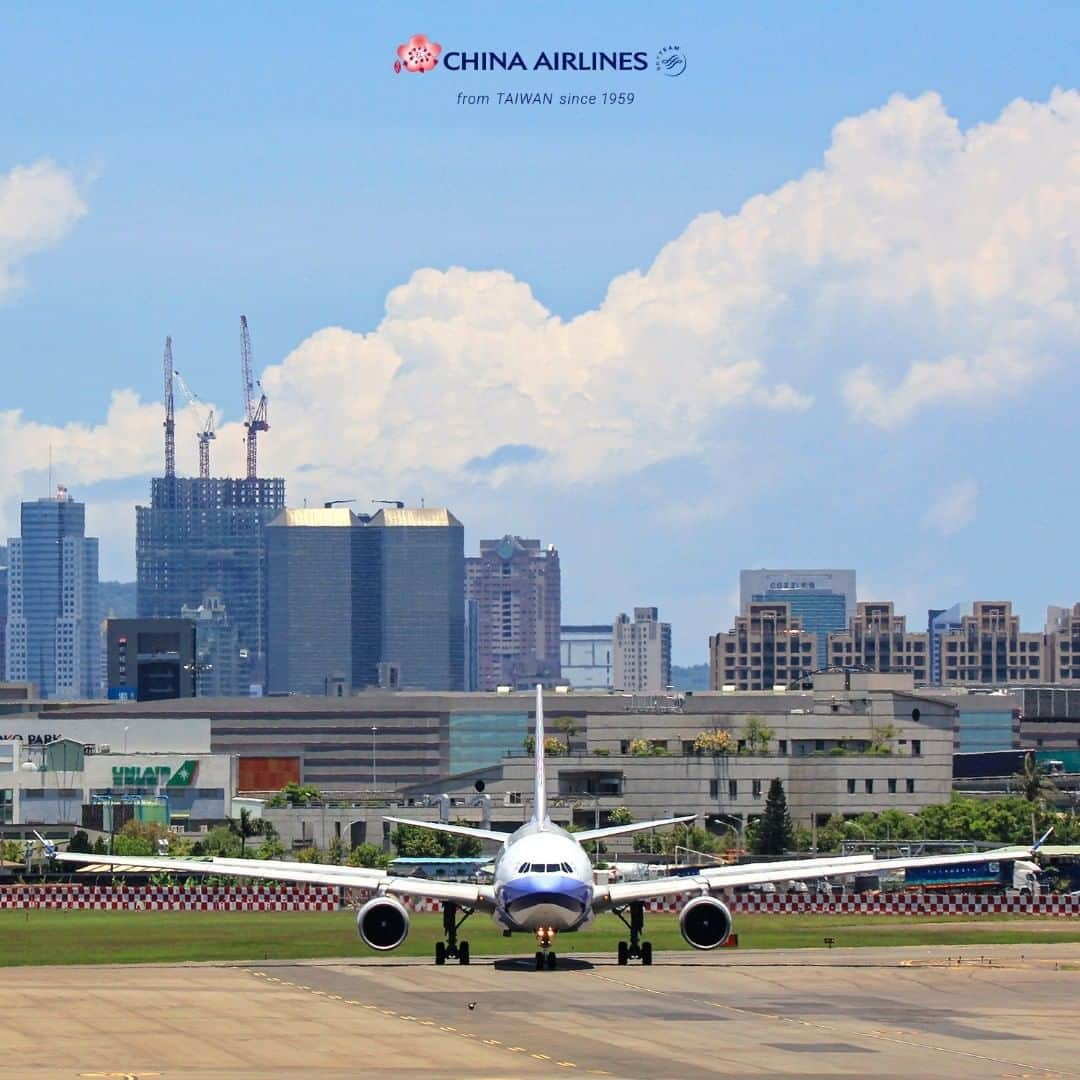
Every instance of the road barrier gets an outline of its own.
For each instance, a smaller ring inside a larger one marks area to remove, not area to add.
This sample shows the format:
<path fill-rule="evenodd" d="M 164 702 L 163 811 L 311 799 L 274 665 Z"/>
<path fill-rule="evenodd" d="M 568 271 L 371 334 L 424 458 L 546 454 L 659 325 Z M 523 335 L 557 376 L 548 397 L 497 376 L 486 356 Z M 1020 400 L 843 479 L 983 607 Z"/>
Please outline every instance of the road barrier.
<path fill-rule="evenodd" d="M 0 909 L 142 910 L 147 911 L 305 911 L 333 912 L 347 902 L 357 906 L 369 895 L 366 891 L 343 889 L 328 885 L 172 886 L 85 885 L 81 884 L 30 884 L 0 887 Z M 1036 897 L 1009 897 L 1002 895 L 916 893 L 898 892 L 887 894 L 843 894 L 836 896 L 808 894 L 742 894 L 726 901 L 734 914 L 921 915 L 961 915 L 1010 914 L 1052 917 L 1080 916 L 1080 896 L 1052 894 Z M 697 893 L 688 892 L 645 903 L 647 912 L 676 912 Z M 436 912 L 442 910 L 438 901 L 417 898 L 403 900 L 414 912 Z"/>

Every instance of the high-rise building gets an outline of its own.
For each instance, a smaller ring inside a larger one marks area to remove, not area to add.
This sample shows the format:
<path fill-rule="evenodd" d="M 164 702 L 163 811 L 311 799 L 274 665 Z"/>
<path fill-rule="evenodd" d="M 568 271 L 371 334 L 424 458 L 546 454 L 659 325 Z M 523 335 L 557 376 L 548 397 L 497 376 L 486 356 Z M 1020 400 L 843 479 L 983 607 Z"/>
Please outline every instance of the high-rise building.
<path fill-rule="evenodd" d="M 5 546 L 0 546 L 0 671 L 6 670 L 6 635 L 7 613 L 8 579 L 7 550 Z"/>
<path fill-rule="evenodd" d="M 659 622 L 657 607 L 635 607 L 633 623 L 626 614 L 619 614 L 614 621 L 612 639 L 612 679 L 615 690 L 656 694 L 665 692 L 671 684 L 671 624 Z"/>
<path fill-rule="evenodd" d="M 812 667 L 816 646 L 816 636 L 803 628 L 800 617 L 793 614 L 787 602 L 750 602 L 745 613 L 736 617 L 732 630 L 710 636 L 710 682 L 713 690 L 771 690 L 778 686 L 785 687 Z"/>
<path fill-rule="evenodd" d="M 466 599 L 465 606 L 465 687 L 466 691 L 476 691 L 479 686 L 479 628 L 480 614 L 479 601 Z"/>
<path fill-rule="evenodd" d="M 267 527 L 268 623 L 268 685 L 271 692 L 323 694 L 329 678 L 340 676 L 347 688 L 358 685 L 353 672 L 353 628 L 355 613 L 354 592 L 365 584 L 353 581 L 354 548 L 361 520 L 346 507 L 283 510 Z"/>
<path fill-rule="evenodd" d="M 1073 686 L 1080 684 L 1080 603 L 1070 608 L 1054 606 L 1048 607 L 1045 631 L 1046 653 L 1046 673 L 1047 681 L 1058 685 Z"/>
<path fill-rule="evenodd" d="M 930 645 L 930 680 L 932 684 L 940 685 L 942 681 L 941 656 L 941 643 L 943 634 L 961 629 L 963 616 L 972 614 L 973 608 L 972 603 L 958 603 L 947 609 L 928 609 L 928 630 Z"/>
<path fill-rule="evenodd" d="M 907 632 L 906 617 L 894 615 L 894 605 L 890 602 L 859 602 L 846 631 L 832 632 L 828 635 L 829 665 L 840 667 L 864 667 L 880 673 L 910 672 L 913 676 L 915 684 L 925 684 L 929 678 L 929 634 L 925 632 Z"/>
<path fill-rule="evenodd" d="M 241 649 L 237 628 L 232 622 L 220 594 L 211 588 L 204 593 L 201 603 L 181 606 L 181 618 L 194 624 L 196 637 L 196 696 L 205 697 L 249 696 L 250 692 L 250 667 L 246 651 Z"/>
<path fill-rule="evenodd" d="M 565 625 L 560 628 L 561 678 L 571 686 L 580 689 L 611 689 L 613 685 L 613 626 L 605 624 Z"/>
<path fill-rule="evenodd" d="M 828 661 L 827 638 L 829 631 L 844 631 L 855 612 L 856 598 L 855 571 L 838 569 L 759 569 L 740 571 L 740 614 L 747 614 L 748 605 L 753 602 L 785 602 L 789 604 L 791 615 L 800 618 L 803 630 L 815 634 L 817 647 L 814 658 L 817 667 L 825 667 Z"/>
<path fill-rule="evenodd" d="M 266 571 L 265 526 L 285 508 L 285 483 L 281 478 L 248 479 L 159 477 L 152 480 L 150 507 L 137 506 L 137 613 L 140 618 L 181 616 L 182 608 L 200 606 L 208 590 L 218 594 L 236 634 L 238 655 L 247 692 L 260 692 L 266 679 Z M 233 658 L 209 655 L 206 662 L 226 669 L 235 662 Z"/>
<path fill-rule="evenodd" d="M 190 620 L 178 619 L 109 619 L 106 624 L 107 682 L 109 699 L 147 701 L 168 700 L 194 696 L 196 675 L 195 624 Z"/>
<path fill-rule="evenodd" d="M 359 590 L 358 601 L 368 609 L 358 613 L 359 631 L 353 645 L 366 652 L 379 641 L 379 663 L 396 665 L 402 687 L 436 690 L 463 690 L 465 678 L 464 527 L 446 508 L 393 508 L 380 509 L 366 526 L 356 531 L 361 539 L 355 572 L 365 581 L 378 583 L 378 589 Z"/>
<path fill-rule="evenodd" d="M 55 496 L 21 504 L 21 537 L 8 542 L 8 616 L 6 650 L 7 679 L 35 682 L 42 697 L 68 700 L 95 697 L 99 688 L 101 644 L 98 620 L 98 540 L 85 536 L 85 504 L 74 501 L 63 486 L 58 486 Z"/>
<path fill-rule="evenodd" d="M 1021 633 L 1019 616 L 1013 614 L 1010 601 L 975 601 L 972 614 L 961 617 L 959 628 L 941 634 L 941 655 L 942 683 L 946 685 L 969 685 L 986 686 L 1019 683 L 1038 683 L 1046 680 L 1045 646 L 1043 633 Z"/>
<path fill-rule="evenodd" d="M 493 690 L 502 684 L 523 690 L 540 682 L 552 685 L 560 677 L 560 651 L 561 583 L 558 551 L 552 546 L 544 548 L 539 540 L 506 535 L 501 540 L 480 540 L 480 555 L 465 559 L 466 598 L 478 604 L 478 690 Z"/>

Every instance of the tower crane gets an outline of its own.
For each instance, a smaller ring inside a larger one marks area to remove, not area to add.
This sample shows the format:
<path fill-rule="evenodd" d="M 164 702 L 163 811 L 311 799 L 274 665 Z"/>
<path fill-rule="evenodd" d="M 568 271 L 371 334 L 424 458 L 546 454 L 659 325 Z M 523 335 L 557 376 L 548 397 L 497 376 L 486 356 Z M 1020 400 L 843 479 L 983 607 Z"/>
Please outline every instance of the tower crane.
<path fill-rule="evenodd" d="M 266 431 L 270 428 L 267 419 L 267 399 L 265 393 L 261 393 L 261 386 L 253 379 L 250 335 L 246 316 L 241 314 L 241 356 L 245 411 L 247 478 L 252 480 L 257 478 L 257 450 L 256 435 L 258 431 Z M 260 397 L 258 403 L 253 402 L 256 384 L 260 387 Z"/>
<path fill-rule="evenodd" d="M 164 425 L 165 439 L 165 478 L 175 478 L 175 418 L 173 386 L 173 369 L 171 337 L 167 336 L 165 340 L 163 363 L 164 371 L 164 395 L 165 417 Z"/>
<path fill-rule="evenodd" d="M 189 407 L 195 408 L 197 414 L 201 405 L 206 411 L 205 418 L 202 429 L 198 432 L 199 460 L 199 479 L 210 479 L 210 469 L 209 442 L 216 439 L 214 411 L 207 406 L 189 387 L 179 371 L 174 369 L 174 375 L 181 391 Z"/>

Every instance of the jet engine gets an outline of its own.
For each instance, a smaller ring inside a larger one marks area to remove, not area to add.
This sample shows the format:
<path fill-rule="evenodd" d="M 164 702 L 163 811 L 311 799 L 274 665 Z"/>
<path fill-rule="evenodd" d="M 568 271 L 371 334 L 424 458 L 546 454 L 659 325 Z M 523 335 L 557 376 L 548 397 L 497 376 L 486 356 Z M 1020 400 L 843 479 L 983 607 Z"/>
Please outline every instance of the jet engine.
<path fill-rule="evenodd" d="M 357 929 L 360 937 L 366 945 L 373 949 L 384 951 L 395 949 L 404 942 L 409 932 L 410 924 L 408 911 L 397 899 L 379 895 L 369 900 L 362 906 L 357 915 Z"/>
<path fill-rule="evenodd" d="M 730 935 L 732 928 L 732 918 L 729 910 L 724 903 L 713 897 L 703 895 L 690 900 L 682 909 L 679 917 L 681 933 L 688 944 L 697 949 L 706 950 L 723 945 Z"/>

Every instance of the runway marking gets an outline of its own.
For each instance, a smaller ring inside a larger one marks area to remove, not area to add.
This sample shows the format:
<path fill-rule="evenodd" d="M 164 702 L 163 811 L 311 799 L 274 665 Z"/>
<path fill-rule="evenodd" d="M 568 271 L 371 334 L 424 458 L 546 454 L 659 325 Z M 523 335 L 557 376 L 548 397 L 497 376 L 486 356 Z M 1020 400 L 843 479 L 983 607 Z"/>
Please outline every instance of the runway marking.
<path fill-rule="evenodd" d="M 705 1004 L 751 1019 L 779 1021 L 794 1026 L 801 1026 L 849 1038 L 864 1038 L 887 1042 L 908 1048 L 914 1047 L 1020 1069 L 1038 1070 L 1045 1077 L 1063 1076 L 1068 1074 L 1029 1063 L 994 1057 L 967 1050 L 918 1041 L 918 1032 L 913 1031 L 905 1032 L 909 1038 L 900 1038 L 888 1035 L 878 1030 L 861 1030 L 849 1031 L 837 1025 L 748 1009 L 726 1003 L 706 1000 Z M 592 977 L 637 991 L 642 991 L 659 996 L 682 999 L 681 995 L 642 986 L 593 971 L 586 973 Z"/>
<path fill-rule="evenodd" d="M 376 1004 L 353 999 L 346 999 L 341 995 L 333 994 L 302 984 L 294 984 L 262 972 L 250 971 L 253 975 L 324 998 L 328 1001 L 337 1001 L 345 1005 L 356 1006 L 407 1022 L 453 1034 L 464 1039 L 481 1041 L 485 1045 L 512 1053 L 527 1054 L 540 1061 L 552 1061 L 551 1056 L 543 1053 L 531 1053 L 525 1046 L 507 1046 L 497 1039 L 483 1038 L 472 1032 L 460 1031 L 452 1025 L 440 1025 L 437 1020 L 419 1017 L 413 1014 L 403 1014 Z M 117 1080 L 129 1077 L 133 1080 L 139 1080 L 145 1076 L 156 1076 L 160 1074 L 101 1073 L 84 1075 L 104 1078 L 111 1077 Z M 579 1068 L 576 1062 L 566 1060 L 555 1062 L 560 1068 Z M 589 1071 L 591 1075 L 610 1076 L 609 1071 L 593 1069 Z"/>

